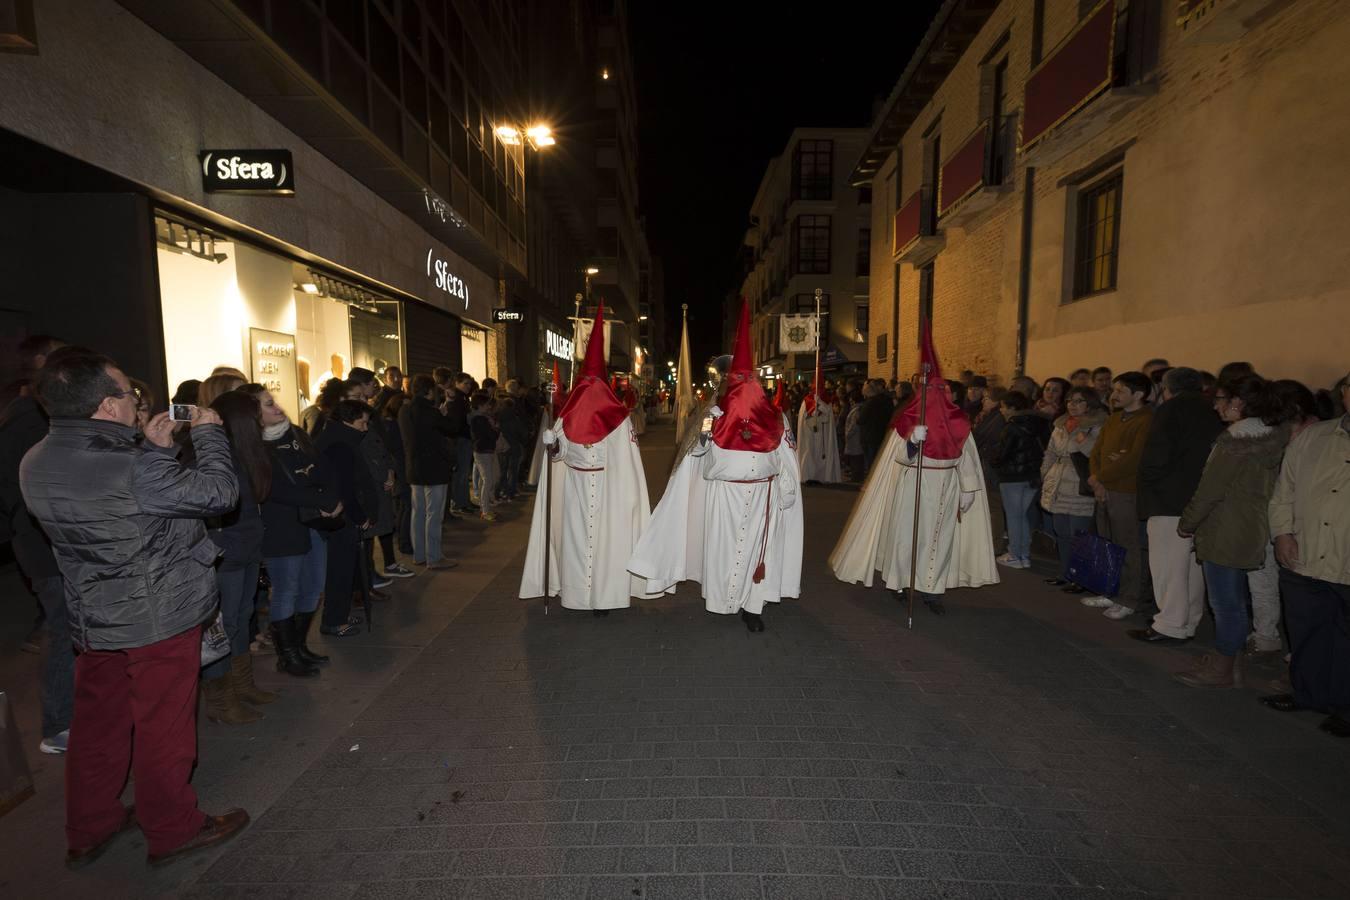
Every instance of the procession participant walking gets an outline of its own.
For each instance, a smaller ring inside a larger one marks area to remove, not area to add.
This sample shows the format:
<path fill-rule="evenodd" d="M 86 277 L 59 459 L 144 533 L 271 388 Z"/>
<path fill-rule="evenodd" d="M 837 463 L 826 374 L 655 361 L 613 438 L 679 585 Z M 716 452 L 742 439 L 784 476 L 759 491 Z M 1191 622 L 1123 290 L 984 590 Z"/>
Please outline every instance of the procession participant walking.
<path fill-rule="evenodd" d="M 629 410 L 618 400 L 606 379 L 602 303 L 591 332 L 581 373 L 543 441 L 548 458 L 541 471 L 519 594 L 521 599 L 558 596 L 564 609 L 590 610 L 599 617 L 630 606 L 631 596 L 645 596 L 643 581 L 628 574 L 626 564 L 651 515 L 645 475 Z"/>
<path fill-rule="evenodd" d="M 989 511 L 979 457 L 966 415 L 951 398 L 949 385 L 943 380 L 929 330 L 925 329 L 920 353 L 929 378 L 894 420 L 887 442 L 830 557 L 831 568 L 840 581 L 871 585 L 875 571 L 881 571 L 888 590 L 901 591 L 913 583 L 915 592 L 931 612 L 944 615 L 943 593 L 950 587 L 976 587 L 999 582 L 993 549 Z M 922 488 L 917 489 L 922 454 Z M 917 560 L 911 578 L 911 562 Z"/>
<path fill-rule="evenodd" d="M 797 458 L 784 415 L 770 403 L 756 377 L 751 357 L 749 305 L 743 305 L 733 355 L 722 391 L 697 442 L 677 464 L 650 525 L 629 562 L 628 570 L 646 579 L 649 592 L 672 591 L 680 580 L 699 581 L 707 611 L 727 615 L 739 613 L 749 632 L 764 631 L 763 615 L 764 604 L 800 596 L 803 532 Z"/>
<path fill-rule="evenodd" d="M 797 419 L 797 457 L 802 481 L 829 484 L 839 483 L 842 479 L 840 466 L 835 417 L 830 398 L 822 383 L 821 370 L 817 367 L 811 390 L 802 402 Z"/>

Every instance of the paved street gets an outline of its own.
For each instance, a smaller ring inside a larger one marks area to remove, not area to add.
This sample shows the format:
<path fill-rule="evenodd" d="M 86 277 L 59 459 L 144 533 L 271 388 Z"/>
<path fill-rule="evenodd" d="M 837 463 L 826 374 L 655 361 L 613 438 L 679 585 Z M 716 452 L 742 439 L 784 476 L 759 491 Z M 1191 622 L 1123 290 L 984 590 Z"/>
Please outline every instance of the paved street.
<path fill-rule="evenodd" d="M 1350 889 L 1350 747 L 1317 732 L 1315 716 L 1278 716 L 1255 703 L 1258 687 L 1222 693 L 1190 691 L 1166 677 L 1200 649 L 1133 646 L 1119 626 L 1044 587 L 1035 572 L 1013 573 L 998 588 L 953 593 L 943 620 L 920 610 L 910 632 L 901 606 L 882 591 L 840 586 L 828 573 L 824 560 L 856 493 L 809 487 L 804 598 L 766 611 L 767 633 L 750 636 L 736 618 L 704 614 L 696 588 L 601 619 L 516 600 L 528 511 L 523 505 L 486 532 L 477 522 L 450 528 L 447 544 L 466 559 L 463 569 L 399 584 L 374 633 L 326 647 L 336 658 L 320 679 L 302 682 L 262 672 L 261 682 L 286 690 L 259 725 L 229 729 L 203 724 L 197 784 L 206 808 L 245 804 L 256 818 L 248 833 L 217 854 L 147 875 L 139 834 L 78 876 L 61 868 L 59 759 L 34 757 L 40 794 L 0 820 L 0 894 L 11 896 L 360 897 L 716 898 L 1081 897 L 1345 897 Z M 670 430 L 657 427 L 643 443 L 655 500 L 670 462 Z M 32 692 L 16 685 L 26 748 L 36 749 Z M 4 678 L 14 683 L 36 658 L 7 653 Z"/>

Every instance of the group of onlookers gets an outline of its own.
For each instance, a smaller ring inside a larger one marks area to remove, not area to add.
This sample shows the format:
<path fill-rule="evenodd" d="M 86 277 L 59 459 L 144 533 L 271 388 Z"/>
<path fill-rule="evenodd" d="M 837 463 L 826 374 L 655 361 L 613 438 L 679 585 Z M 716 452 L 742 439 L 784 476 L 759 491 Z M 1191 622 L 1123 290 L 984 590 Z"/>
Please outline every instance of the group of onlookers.
<path fill-rule="evenodd" d="M 178 386 L 168 412 L 158 412 L 151 391 L 98 352 L 39 335 L 19 346 L 23 372 L 0 416 L 0 540 L 8 540 L 45 616 L 42 753 L 66 754 L 68 865 L 86 865 L 134 823 L 145 833 L 152 864 L 225 841 L 248 823 L 247 813 L 203 814 L 191 786 L 199 695 L 207 719 L 226 724 L 252 723 L 278 695 L 255 684 L 250 646 L 273 647 L 279 673 L 313 677 L 330 658 L 309 648 L 309 635 L 316 616 L 323 634 L 341 638 L 358 632 L 391 582 L 417 574 L 394 550 L 431 570 L 453 568 L 442 551 L 442 516 L 476 514 L 491 522 L 495 504 L 516 498 L 541 407 L 515 380 L 502 388 L 445 370 L 407 380 L 395 366 L 378 374 L 359 367 L 325 384 L 317 402 L 292 421 L 269 391 L 228 366 Z M 136 775 L 135 814 L 119 800 L 129 769 Z M 384 566 L 373 565 L 378 542 Z"/>

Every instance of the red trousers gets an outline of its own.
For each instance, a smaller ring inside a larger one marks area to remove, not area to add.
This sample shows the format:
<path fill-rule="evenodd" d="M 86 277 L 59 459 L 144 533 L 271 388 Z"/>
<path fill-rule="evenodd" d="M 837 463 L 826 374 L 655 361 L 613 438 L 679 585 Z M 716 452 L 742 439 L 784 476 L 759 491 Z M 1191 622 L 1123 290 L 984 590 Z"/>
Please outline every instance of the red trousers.
<path fill-rule="evenodd" d="M 146 838 L 149 854 L 161 854 L 182 845 L 199 831 L 206 817 L 197 807 L 197 797 L 189 781 L 196 756 L 196 711 L 200 656 L 201 627 L 195 627 L 175 636 L 144 647 L 114 651 L 83 651 L 76 658 L 74 711 L 66 760 L 66 834 L 70 849 L 85 849 L 101 842 L 120 827 L 126 814 L 120 800 L 130 770 L 134 772 L 136 819 Z"/>

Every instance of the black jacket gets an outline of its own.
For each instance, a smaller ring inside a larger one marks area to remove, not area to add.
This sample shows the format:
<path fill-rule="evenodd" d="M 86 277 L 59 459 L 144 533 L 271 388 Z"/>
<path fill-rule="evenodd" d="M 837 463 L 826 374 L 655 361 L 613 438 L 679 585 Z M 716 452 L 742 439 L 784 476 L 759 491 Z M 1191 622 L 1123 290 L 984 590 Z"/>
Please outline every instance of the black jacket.
<path fill-rule="evenodd" d="M 1224 428 L 1210 401 L 1198 393 L 1182 393 L 1156 407 L 1139 465 L 1137 502 L 1139 518 L 1145 519 L 1155 516 L 1180 516 L 1196 489 L 1215 440 Z"/>
<path fill-rule="evenodd" d="M 208 538 L 203 518 L 229 513 L 238 501 L 238 489 L 224 428 L 214 424 L 194 428 L 197 468 L 187 468 L 175 459 L 177 449 L 138 444 L 132 427 L 113 422 L 88 419 L 54 419 L 48 435 L 28 452 L 21 465 L 20 476 L 25 503 L 49 537 L 64 581 L 72 641 L 82 649 L 115 650 L 143 647 L 177 635 L 211 617 L 219 602 L 214 566 L 220 551 Z"/>
<path fill-rule="evenodd" d="M 15 558 L 29 580 L 59 576 L 59 570 L 50 543 L 39 524 L 28 512 L 20 487 L 20 464 L 25 454 L 48 434 L 48 422 L 45 412 L 33 398 L 21 396 L 11 401 L 0 420 L 0 531 L 9 534 Z"/>
<path fill-rule="evenodd" d="M 451 455 L 447 442 L 453 431 L 450 421 L 432 402 L 424 397 L 415 397 L 400 409 L 398 426 L 403 440 L 408 482 L 419 485 L 440 485 L 449 483 L 451 475 Z"/>
<path fill-rule="evenodd" d="M 336 486 L 327 468 L 308 437 L 298 426 L 293 425 L 280 439 L 264 442 L 272 455 L 272 483 L 269 495 L 262 507 L 264 529 L 262 549 L 265 558 L 304 555 L 311 549 L 311 531 L 301 520 L 301 509 L 331 511 L 339 500 Z"/>
<path fill-rule="evenodd" d="M 1006 421 L 1000 409 L 995 409 L 986 414 L 981 411 L 975 415 L 970 415 L 971 427 L 971 435 L 974 439 L 979 455 L 986 480 L 992 479 L 995 484 L 999 480 L 993 460 L 997 452 L 1000 438 L 1005 428 Z"/>
<path fill-rule="evenodd" d="M 1000 483 L 1038 483 L 1046 446 L 1051 432 L 1051 422 L 1028 410 L 1013 414 L 1006 421 L 991 455 L 991 463 Z"/>
<path fill-rule="evenodd" d="M 517 451 L 523 449 L 529 438 L 529 428 L 521 413 L 522 406 L 517 404 L 512 406 L 500 408 L 497 413 L 497 424 L 501 433 L 506 439 L 512 450 Z"/>
<path fill-rule="evenodd" d="M 858 420 L 860 435 L 864 448 L 868 449 L 874 454 L 879 450 L 885 440 L 887 429 L 894 411 L 893 404 L 888 394 L 880 392 L 868 398 L 863 402 Z"/>
<path fill-rule="evenodd" d="M 222 552 L 224 565 L 241 566 L 262 561 L 262 548 L 264 528 L 260 507 L 255 497 L 250 479 L 238 460 L 232 453 L 232 463 L 239 489 L 239 498 L 236 507 L 228 513 L 208 521 L 208 533 L 211 539 Z"/>
<path fill-rule="evenodd" d="M 378 514 L 379 499 L 379 487 L 375 485 L 361 452 L 361 445 L 367 433 L 340 422 L 329 422 L 315 442 L 315 447 L 326 462 L 335 482 L 338 495 L 344 506 L 344 518 L 358 528 Z"/>
<path fill-rule="evenodd" d="M 481 412 L 471 414 L 469 419 L 474 453 L 479 454 L 495 453 L 500 432 L 491 416 Z"/>
<path fill-rule="evenodd" d="M 469 412 L 468 395 L 452 386 L 447 393 L 446 415 L 451 427 L 450 436 L 457 438 L 470 438 L 470 433 L 468 420 Z"/>

